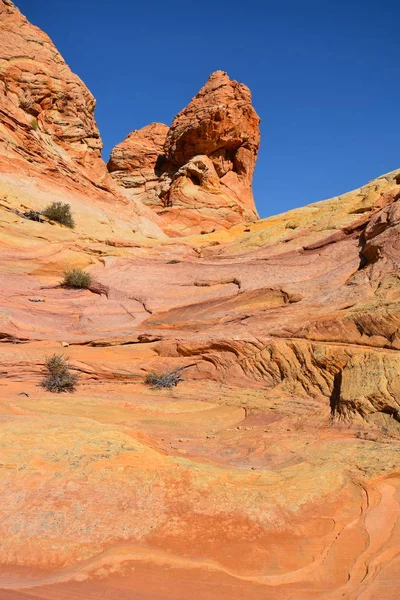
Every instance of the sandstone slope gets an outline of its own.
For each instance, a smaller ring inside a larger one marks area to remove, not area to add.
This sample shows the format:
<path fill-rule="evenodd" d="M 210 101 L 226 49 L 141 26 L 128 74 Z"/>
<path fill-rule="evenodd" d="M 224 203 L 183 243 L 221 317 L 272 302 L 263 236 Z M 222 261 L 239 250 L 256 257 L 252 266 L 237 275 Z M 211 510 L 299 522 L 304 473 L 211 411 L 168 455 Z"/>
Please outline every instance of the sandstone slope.
<path fill-rule="evenodd" d="M 49 38 L 25 20 L 9 0 L 0 0 L 1 43 L 16 36 L 0 75 L 6 90 L 14 87 L 0 120 L 0 481 L 0 597 L 9 600 L 80 598 L 154 600 L 272 599 L 397 600 L 400 591 L 399 564 L 400 490 L 399 283 L 400 171 L 391 172 L 350 193 L 260 221 L 231 223 L 199 236 L 193 220 L 175 230 L 152 203 L 152 164 L 162 145 L 168 161 L 190 168 L 192 148 L 185 143 L 187 108 L 168 132 L 160 123 L 132 135 L 113 155 L 119 176 L 103 185 L 88 163 L 102 165 L 98 152 L 87 144 L 80 159 L 62 133 L 44 133 L 47 107 L 38 109 L 38 130 L 29 127 L 30 114 L 17 105 L 23 78 L 12 70 L 20 43 L 26 56 L 33 38 L 49 45 Z M 81 378 L 75 394 L 52 394 L 41 387 L 45 359 L 54 352 L 63 352 Z M 54 198 L 70 202 L 77 225 L 74 231 L 52 222 L 35 223 L 21 216 L 24 209 L 40 209 Z M 195 157 L 214 170 L 221 188 L 225 177 L 235 175 L 210 138 Z M 89 290 L 70 290 L 59 286 L 64 268 L 86 267 L 95 282 Z M 153 390 L 144 384 L 145 374 L 182 368 L 182 382 L 171 390 Z M 85 96 L 84 87 L 68 70 L 63 77 L 74 82 L 76 92 Z M 48 59 L 37 57 L 28 67 L 39 73 Z M 117 190 L 141 190 L 128 198 Z M 11 155 L 7 135 L 16 140 Z M 57 60 L 47 68 L 57 75 Z M 239 196 L 250 211 L 249 196 Z M 257 149 L 247 149 L 252 162 Z"/>

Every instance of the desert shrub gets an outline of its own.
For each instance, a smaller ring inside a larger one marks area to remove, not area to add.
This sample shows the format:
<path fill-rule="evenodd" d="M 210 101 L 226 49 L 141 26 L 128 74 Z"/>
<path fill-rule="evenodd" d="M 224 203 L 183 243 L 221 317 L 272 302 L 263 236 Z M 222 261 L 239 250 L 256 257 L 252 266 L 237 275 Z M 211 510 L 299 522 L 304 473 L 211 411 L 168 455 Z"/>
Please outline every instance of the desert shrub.
<path fill-rule="evenodd" d="M 41 213 L 50 220 L 57 222 L 70 228 L 74 228 L 75 224 L 72 215 L 70 205 L 66 203 L 58 202 L 53 202 L 45 208 Z"/>
<path fill-rule="evenodd" d="M 173 260 L 167 261 L 167 264 L 177 264 L 181 262 L 180 260 L 172 259 Z"/>
<path fill-rule="evenodd" d="M 46 358 L 45 368 L 46 370 L 46 375 L 42 382 L 42 386 L 47 390 L 54 393 L 69 392 L 73 392 L 77 386 L 78 375 L 70 372 L 70 366 L 65 357 L 61 354 L 55 354 Z"/>
<path fill-rule="evenodd" d="M 92 280 L 90 274 L 82 269 L 78 268 L 68 270 L 64 271 L 64 278 L 60 284 L 64 287 L 78 289 L 87 289 L 90 287 Z"/>
<path fill-rule="evenodd" d="M 176 387 L 180 381 L 184 381 L 180 376 L 183 369 L 181 368 L 174 371 L 168 372 L 163 373 L 151 372 L 147 374 L 145 379 L 145 383 L 151 386 L 153 389 L 168 388 Z"/>
<path fill-rule="evenodd" d="M 31 122 L 31 127 L 36 131 L 38 128 L 38 121 L 35 117 Z"/>

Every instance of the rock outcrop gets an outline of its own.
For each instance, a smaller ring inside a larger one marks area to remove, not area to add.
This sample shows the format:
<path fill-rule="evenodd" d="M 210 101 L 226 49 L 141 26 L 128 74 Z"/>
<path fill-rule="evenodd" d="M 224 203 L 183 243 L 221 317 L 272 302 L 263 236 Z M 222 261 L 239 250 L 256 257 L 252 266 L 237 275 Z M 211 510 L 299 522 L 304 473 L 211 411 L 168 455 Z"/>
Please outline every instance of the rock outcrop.
<path fill-rule="evenodd" d="M 162 124 L 153 124 L 132 133 L 112 151 L 108 168 L 114 179 L 125 188 L 125 194 L 130 198 L 135 197 L 151 207 L 161 216 L 168 230 L 179 234 L 202 233 L 229 228 L 235 224 L 257 219 L 252 190 L 252 179 L 260 141 L 259 118 L 252 105 L 250 90 L 244 85 L 230 79 L 226 73 L 219 71 L 212 74 L 205 85 L 187 107 L 176 116 L 169 130 Z"/>
<path fill-rule="evenodd" d="M 197 95 L 175 118 L 167 135 L 164 149 L 167 159 L 180 168 L 197 155 L 205 155 L 210 158 L 222 185 L 227 187 L 236 197 L 236 202 L 250 217 L 254 217 L 256 213 L 251 186 L 260 140 L 259 124 L 260 120 L 252 105 L 251 93 L 247 86 L 231 80 L 225 72 L 217 71 L 211 75 L 207 82 Z"/>
<path fill-rule="evenodd" d="M 24 188 L 28 199 L 30 195 L 35 196 L 38 184 L 42 190 L 42 199 L 32 207 L 37 210 L 43 208 L 43 199 L 47 203 L 52 200 L 67 201 L 81 217 L 77 219 L 78 229 L 84 220 L 87 233 L 93 227 L 101 211 L 103 215 L 102 226 L 91 234 L 113 238 L 115 229 L 119 229 L 119 236 L 131 240 L 133 231 L 145 238 L 164 238 L 160 219 L 140 202 L 128 202 L 115 185 L 101 157 L 102 142 L 94 116 L 95 99 L 80 78 L 72 72 L 47 35 L 38 28 L 29 23 L 10 0 L 0 0 L 0 173 L 7 174 L 7 193 L 12 194 L 14 190 Z M 130 221 L 121 229 L 112 225 L 120 219 L 121 209 Z"/>
<path fill-rule="evenodd" d="M 127 138 L 113 149 L 107 166 L 114 179 L 129 192 L 129 197 L 139 196 L 143 204 L 156 205 L 156 197 L 153 192 L 157 186 L 159 180 L 158 161 L 163 149 L 169 127 L 161 123 L 153 123 L 141 129 L 133 131 Z"/>
<path fill-rule="evenodd" d="M 51 41 L 23 18 L 9 0 L 0 0 L 1 61 L 0 154 L 0 595 L 2 600 L 82 598 L 105 600 L 134 596 L 141 599 L 252 600 L 397 600 L 400 593 L 399 561 L 400 543 L 400 358 L 400 171 L 391 172 L 350 193 L 260 221 L 246 222 L 245 211 L 252 211 L 251 196 L 239 210 L 238 184 L 248 188 L 258 146 L 247 90 L 218 73 L 169 128 L 156 123 L 133 134 L 112 153 L 113 180 L 105 174 L 98 151 L 90 96 L 54 50 L 54 66 L 44 50 Z M 42 387 L 46 357 L 62 352 L 79 378 L 76 393 L 53 394 Z M 62 74 L 62 85 L 76 95 L 63 113 L 59 130 L 40 93 L 35 73 L 52 73 L 50 89 Z M 56 223 L 29 220 L 23 214 L 56 199 L 70 203 L 77 228 L 70 230 Z M 93 279 L 89 289 L 68 289 L 59 284 L 65 268 L 86 268 Z M 144 383 L 147 373 L 179 372 L 179 386 L 171 389 L 153 389 Z M 32 87 L 30 112 L 20 105 L 20 95 Z M 212 224 L 217 230 L 204 236 L 192 233 Z M 75 105 L 88 100 L 79 116 Z M 32 43 L 39 49 L 29 63 Z M 38 118 L 36 130 L 29 119 Z"/>
<path fill-rule="evenodd" d="M 398 333 L 400 289 L 395 255 L 399 172 L 394 172 L 348 194 L 256 223 L 233 226 L 229 231 L 153 243 L 151 247 L 137 236 L 134 248 L 72 234 L 57 226 L 25 220 L 9 210 L 21 200 L 13 195 L 0 204 L 1 276 L 0 301 L 0 415 L 2 423 L 0 589 L 5 600 L 26 592 L 33 598 L 91 597 L 112 600 L 117 589 L 166 600 L 192 595 L 203 600 L 240 597 L 252 600 L 306 598 L 385 598 L 387 578 L 396 594 L 400 588 L 396 561 L 400 516 L 398 458 L 400 450 Z M 80 377 L 77 393 L 56 397 L 40 387 L 44 361 L 53 352 L 64 352 Z M 58 286 L 64 268 L 80 265 L 88 269 L 97 285 L 92 290 L 69 290 Z M 181 370 L 183 381 L 173 390 L 152 390 L 143 384 L 145 373 Z M 361 254 L 372 239 L 380 252 Z M 202 166 L 214 173 L 211 161 L 204 156 Z"/>
<path fill-rule="evenodd" d="M 99 185 L 107 181 L 107 173 L 101 158 L 102 141 L 94 117 L 95 99 L 78 76 L 72 73 L 62 57 L 46 34 L 29 23 L 9 0 L 0 0 L 1 41 L 0 76 L 0 103 L 2 119 L 1 133 L 8 146 L 9 152 L 17 152 L 20 159 L 47 153 L 54 163 L 63 158 L 67 163 L 69 158 L 90 179 Z M 22 135 L 24 144 L 20 142 Z"/>

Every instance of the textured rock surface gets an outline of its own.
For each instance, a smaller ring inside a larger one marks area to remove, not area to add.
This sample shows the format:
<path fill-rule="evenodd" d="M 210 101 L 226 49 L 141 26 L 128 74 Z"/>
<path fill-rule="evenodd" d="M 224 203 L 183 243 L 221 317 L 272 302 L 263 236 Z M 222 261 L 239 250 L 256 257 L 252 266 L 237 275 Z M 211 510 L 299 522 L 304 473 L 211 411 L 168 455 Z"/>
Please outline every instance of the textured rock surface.
<path fill-rule="evenodd" d="M 156 204 L 156 195 L 153 191 L 159 180 L 157 173 L 157 164 L 159 157 L 163 152 L 163 148 L 168 130 L 168 126 L 161 123 L 153 123 L 141 129 L 133 131 L 127 138 L 113 149 L 107 166 L 114 179 L 128 191 L 130 196 L 139 195 L 141 200 L 146 204 Z"/>
<path fill-rule="evenodd" d="M 12 2 L 0 0 L 1 34 L 0 85 L 2 120 L 1 132 L 3 136 L 7 135 L 9 150 L 18 154 L 23 152 L 18 139 L 21 134 L 28 143 L 24 154 L 36 155 L 38 146 L 49 145 L 41 152 L 47 151 L 56 162 L 58 152 L 67 162 L 70 157 L 87 176 L 101 183 L 102 179 L 107 180 L 107 173 L 101 158 L 102 141 L 94 117 L 95 99 L 80 79 L 70 71 L 64 60 L 45 33 L 32 25 L 21 15 Z"/>
<path fill-rule="evenodd" d="M 0 343 L 2 536 L 0 583 L 6 598 L 113 598 L 134 589 L 139 598 L 183 599 L 190 593 L 199 598 L 319 598 L 395 598 L 400 588 L 396 567 L 400 505 L 398 467 L 400 424 L 398 418 L 398 263 L 391 258 L 396 241 L 394 214 L 399 190 L 397 171 L 347 195 L 224 232 L 148 243 L 137 241 L 135 247 L 109 243 L 44 223 L 29 222 L 11 211 L 15 197 L 0 205 L 1 248 Z M 45 357 L 58 350 L 67 353 L 81 379 L 77 394 L 55 396 L 39 388 Z M 58 288 L 63 268 L 78 265 L 88 267 L 100 293 Z M 142 384 L 145 373 L 184 367 L 182 384 L 172 391 L 151 391 Z M 371 263 L 363 256 L 363 247 L 378 236 L 388 240 Z"/>
<path fill-rule="evenodd" d="M 43 208 L 42 196 L 51 200 L 69 201 L 76 212 L 83 212 L 85 221 L 85 229 L 88 234 L 90 227 L 96 226 L 101 211 L 103 224 L 108 224 L 108 236 L 113 237 L 114 221 L 118 221 L 122 210 L 129 218 L 135 232 L 141 230 L 144 237 L 163 237 L 160 221 L 154 213 L 138 202 L 128 202 L 116 188 L 101 157 L 102 143 L 94 117 L 95 100 L 80 78 L 73 74 L 47 35 L 27 21 L 10 0 L 0 0 L 0 173 L 7 174 L 7 184 L 23 199 L 23 190 L 29 195 L 38 196 L 38 201 L 32 208 L 37 210 Z M 132 228 L 127 225 L 121 229 L 124 237 L 132 238 Z M 37 194 L 38 187 L 46 193 Z"/>
<path fill-rule="evenodd" d="M 249 189 L 248 198 L 239 199 L 249 210 L 255 212 L 254 203 L 251 194 L 251 183 L 260 141 L 259 124 L 260 120 L 251 103 L 251 93 L 247 86 L 231 80 L 225 72 L 217 71 L 210 76 L 207 82 L 197 95 L 175 118 L 167 135 L 165 146 L 166 157 L 180 168 L 196 155 L 206 155 L 210 157 L 221 180 L 229 173 L 236 175 L 226 179 L 232 182 L 228 187 L 234 188 L 234 180 L 238 185 L 241 179 L 246 182 Z"/>
<path fill-rule="evenodd" d="M 276 600 L 395 600 L 399 597 L 400 505 L 399 329 L 400 323 L 399 223 L 400 171 L 389 173 L 353 192 L 261 221 L 224 226 L 214 233 L 168 238 L 152 218 L 150 209 L 95 185 L 68 148 L 68 142 L 47 133 L 50 147 L 63 148 L 62 158 L 50 158 L 41 133 L 28 128 L 14 106 L 1 113 L 0 172 L 0 598 L 7 600 L 115 599 L 156 600 Z M 202 153 L 185 160 L 171 186 L 185 198 L 190 181 L 210 196 L 223 185 L 215 161 L 204 146 Z M 54 352 L 63 352 L 80 378 L 76 394 L 53 395 L 40 387 L 45 359 Z M 23 210 L 38 209 L 55 199 L 70 202 L 77 225 L 74 231 L 49 222 L 36 223 L 23 217 Z M 146 373 L 181 368 L 184 381 L 172 390 L 152 390 L 143 384 Z M 152 129 L 136 134 L 142 153 L 136 164 L 150 178 L 150 165 L 161 143 Z M 65 267 L 85 267 L 94 279 L 90 290 L 67 290 L 58 285 Z M 1 0 L 1 28 L 16 20 L 34 36 L 44 35 L 25 22 L 9 1 Z M 123 173 L 137 156 L 130 144 L 119 153 L 118 170 Z M 11 131 L 17 145 L 10 156 L 4 133 Z M 27 141 L 32 162 L 20 151 Z M 188 215 L 187 231 L 194 227 Z"/>
<path fill-rule="evenodd" d="M 170 128 L 160 124 L 153 124 L 132 133 L 112 151 L 108 168 L 114 179 L 125 188 L 125 195 L 129 197 L 136 196 L 162 216 L 168 230 L 179 234 L 202 233 L 229 228 L 234 224 L 257 219 L 251 184 L 260 141 L 259 118 L 252 105 L 250 90 L 244 85 L 230 79 L 226 73 L 219 71 L 212 74 L 205 85 L 187 107 L 176 116 Z"/>

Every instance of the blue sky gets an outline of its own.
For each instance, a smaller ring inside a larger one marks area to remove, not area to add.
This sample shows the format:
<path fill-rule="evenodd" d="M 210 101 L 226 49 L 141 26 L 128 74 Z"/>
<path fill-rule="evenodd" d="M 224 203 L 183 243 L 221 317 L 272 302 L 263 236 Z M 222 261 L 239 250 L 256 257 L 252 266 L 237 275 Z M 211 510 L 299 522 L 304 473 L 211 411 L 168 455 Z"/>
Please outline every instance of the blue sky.
<path fill-rule="evenodd" d="M 54 1 L 14 0 L 28 19 L 48 33 L 72 69 L 81 77 L 97 99 L 96 117 L 104 143 L 103 157 L 107 160 L 111 149 L 131 131 L 154 121 L 170 124 L 174 115 L 196 94 L 211 72 L 221 69 L 251 88 L 255 107 L 262 119 L 261 129 L 262 141 L 254 182 L 255 201 L 262 217 L 346 192 L 385 172 L 400 167 L 399 118 L 400 76 L 400 44 L 399 40 L 400 4 L 397 0 L 204 0 L 197 2 L 186 0 L 154 1 L 106 0 L 60 0 Z"/>

